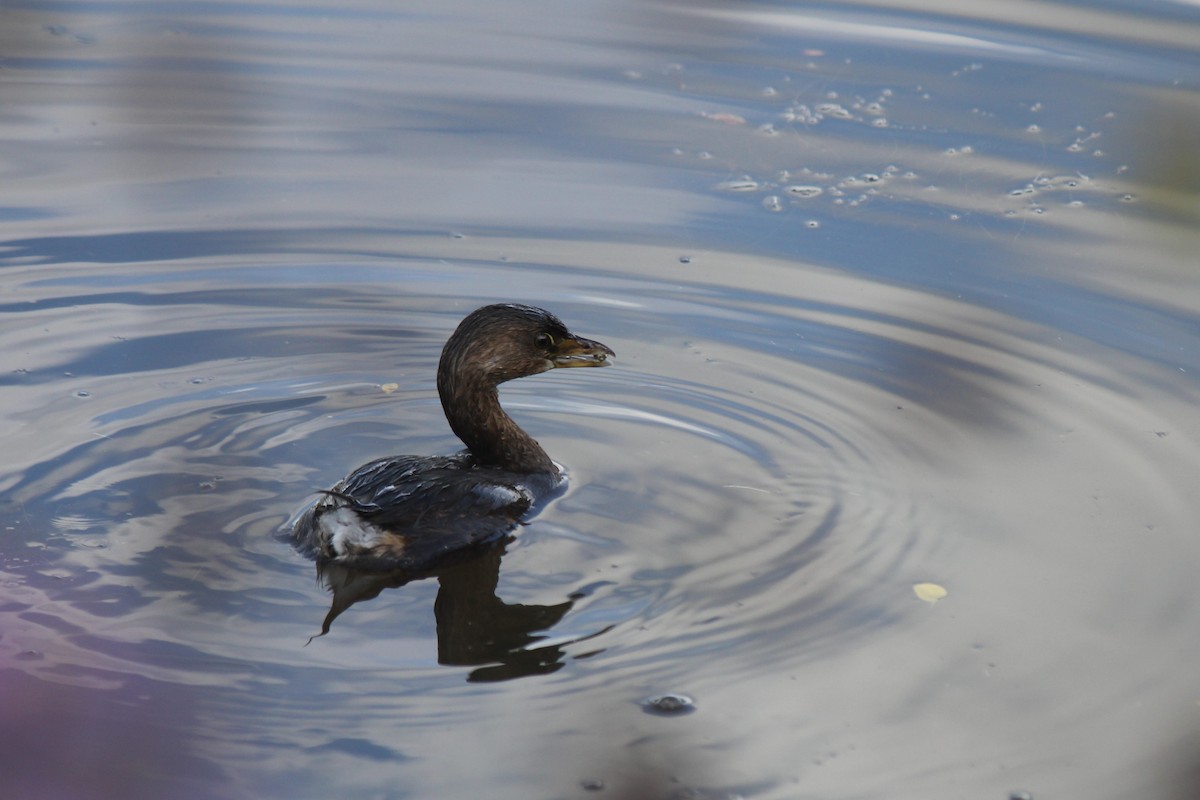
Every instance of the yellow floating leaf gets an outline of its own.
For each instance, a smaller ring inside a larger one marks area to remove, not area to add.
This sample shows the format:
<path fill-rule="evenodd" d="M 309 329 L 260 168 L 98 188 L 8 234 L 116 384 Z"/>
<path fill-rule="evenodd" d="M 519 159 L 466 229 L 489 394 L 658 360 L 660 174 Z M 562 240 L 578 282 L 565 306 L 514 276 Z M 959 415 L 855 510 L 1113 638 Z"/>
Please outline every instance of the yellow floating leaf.
<path fill-rule="evenodd" d="M 943 586 L 933 583 L 918 583 L 913 585 L 914 592 L 919 599 L 928 603 L 934 603 L 947 596 L 948 592 Z"/>
<path fill-rule="evenodd" d="M 381 390 L 386 394 L 390 394 L 394 392 L 398 389 L 398 383 L 386 383 L 381 385 Z"/>

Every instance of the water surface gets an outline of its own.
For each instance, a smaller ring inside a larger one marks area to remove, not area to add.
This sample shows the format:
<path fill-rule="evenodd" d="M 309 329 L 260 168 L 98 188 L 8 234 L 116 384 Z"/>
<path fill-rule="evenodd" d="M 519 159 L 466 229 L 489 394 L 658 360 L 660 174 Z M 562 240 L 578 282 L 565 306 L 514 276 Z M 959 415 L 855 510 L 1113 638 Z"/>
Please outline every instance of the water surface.
<path fill-rule="evenodd" d="M 2 421 L 8 457 L 0 478 L 0 686 L 6 796 L 645 798 L 1194 797 L 1197 757 L 1196 624 L 1199 324 L 1196 260 L 1200 15 L 1190 3 L 490 4 L 64 4 L 10 4 L 0 38 Z M 504 404 L 569 472 L 571 486 L 505 549 L 434 580 L 375 587 L 316 640 L 331 597 L 278 534 L 315 491 L 381 454 L 453 452 L 433 376 L 443 340 L 471 308 L 504 299 L 542 305 L 619 353 L 614 369 L 553 372 L 505 386 Z M 646 714 L 644 700 L 671 691 L 695 699 L 694 714 Z M 935 605 L 916 597 L 919 582 L 947 590 Z"/>

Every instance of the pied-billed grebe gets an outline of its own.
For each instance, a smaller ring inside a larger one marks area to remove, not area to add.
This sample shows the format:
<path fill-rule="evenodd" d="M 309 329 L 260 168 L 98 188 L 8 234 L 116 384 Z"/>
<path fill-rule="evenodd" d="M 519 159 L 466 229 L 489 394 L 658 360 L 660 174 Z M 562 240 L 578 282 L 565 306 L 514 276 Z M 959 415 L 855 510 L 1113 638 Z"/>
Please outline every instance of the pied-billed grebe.
<path fill-rule="evenodd" d="M 562 483 L 560 471 L 541 446 L 501 409 L 497 387 L 500 383 L 557 368 L 606 366 L 614 352 L 606 345 L 573 335 L 557 317 L 542 309 L 518 304 L 496 304 L 476 309 L 461 322 L 442 350 L 437 373 L 437 389 L 448 423 L 468 449 L 452 456 L 394 456 L 366 463 L 328 491 L 298 519 L 293 529 L 294 543 L 322 563 L 338 563 L 360 569 L 423 572 L 433 570 L 449 557 L 504 537 L 538 501 L 551 495 Z"/>

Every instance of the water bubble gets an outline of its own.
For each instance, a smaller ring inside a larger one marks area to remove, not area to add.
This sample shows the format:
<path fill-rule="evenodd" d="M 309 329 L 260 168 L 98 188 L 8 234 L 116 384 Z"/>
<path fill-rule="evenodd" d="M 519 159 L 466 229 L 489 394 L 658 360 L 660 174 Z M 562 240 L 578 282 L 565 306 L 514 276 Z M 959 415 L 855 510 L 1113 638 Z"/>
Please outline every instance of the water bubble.
<path fill-rule="evenodd" d="M 1009 793 L 1009 800 L 1033 800 L 1033 796 L 1029 791 L 1018 790 Z"/>
<path fill-rule="evenodd" d="M 821 117 L 813 112 L 806 105 L 798 105 L 788 109 L 781 115 L 787 122 L 798 122 L 809 125 L 815 125 L 820 121 Z"/>
<path fill-rule="evenodd" d="M 640 704 L 647 713 L 673 716 L 689 714 L 696 710 L 695 702 L 690 696 L 679 693 L 665 693 L 644 698 Z"/>
<path fill-rule="evenodd" d="M 760 188 L 760 184 L 756 181 L 745 176 L 744 178 L 736 180 L 725 181 L 716 185 L 716 189 L 733 192 L 751 192 L 756 191 Z"/>
<path fill-rule="evenodd" d="M 832 103 L 826 103 L 818 106 L 816 111 L 820 114 L 838 119 L 852 119 L 853 115 L 850 111 L 838 104 Z"/>
<path fill-rule="evenodd" d="M 888 127 L 889 123 L 887 119 L 883 117 L 880 117 L 873 120 L 871 124 L 875 127 L 880 128 L 884 128 Z"/>
<path fill-rule="evenodd" d="M 603 781 L 599 779 L 585 779 L 580 782 L 581 789 L 591 792 L 595 792 L 604 791 L 605 785 Z"/>
<path fill-rule="evenodd" d="M 1042 129 L 1039 125 L 1035 124 L 1031 124 L 1026 128 L 1026 132 L 1035 134 L 1040 133 Z"/>
<path fill-rule="evenodd" d="M 764 198 L 762 202 L 763 207 L 768 211 L 775 212 L 779 212 L 783 210 L 783 205 L 780 198 L 775 195 L 771 195 Z"/>
<path fill-rule="evenodd" d="M 820 227 L 819 221 L 815 220 L 808 220 L 805 224 L 806 227 L 810 229 L 816 229 Z"/>
<path fill-rule="evenodd" d="M 760 91 L 764 97 L 772 97 L 777 96 L 778 92 L 775 88 L 770 86 L 766 86 Z"/>
<path fill-rule="evenodd" d="M 805 199 L 815 197 L 821 195 L 824 191 L 820 186 L 806 185 L 791 185 L 785 189 L 791 196 Z"/>
<path fill-rule="evenodd" d="M 80 390 L 75 393 L 75 396 L 81 398 L 87 398 L 91 396 L 91 393 L 85 390 Z"/>
<path fill-rule="evenodd" d="M 680 256 L 678 260 L 680 264 L 688 264 L 692 263 L 692 256 Z"/>

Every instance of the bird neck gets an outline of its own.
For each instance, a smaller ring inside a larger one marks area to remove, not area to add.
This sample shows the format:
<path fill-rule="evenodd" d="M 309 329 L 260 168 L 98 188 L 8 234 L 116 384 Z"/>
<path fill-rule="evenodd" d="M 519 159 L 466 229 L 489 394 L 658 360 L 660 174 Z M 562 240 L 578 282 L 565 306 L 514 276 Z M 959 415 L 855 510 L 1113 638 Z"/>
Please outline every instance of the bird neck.
<path fill-rule="evenodd" d="M 446 375 L 439 369 L 438 384 L 439 394 L 446 417 L 453 431 L 464 443 L 480 465 L 497 467 L 519 473 L 557 473 L 557 467 L 535 439 L 525 432 L 503 409 L 500 403 L 497 386 L 481 376 Z"/>

